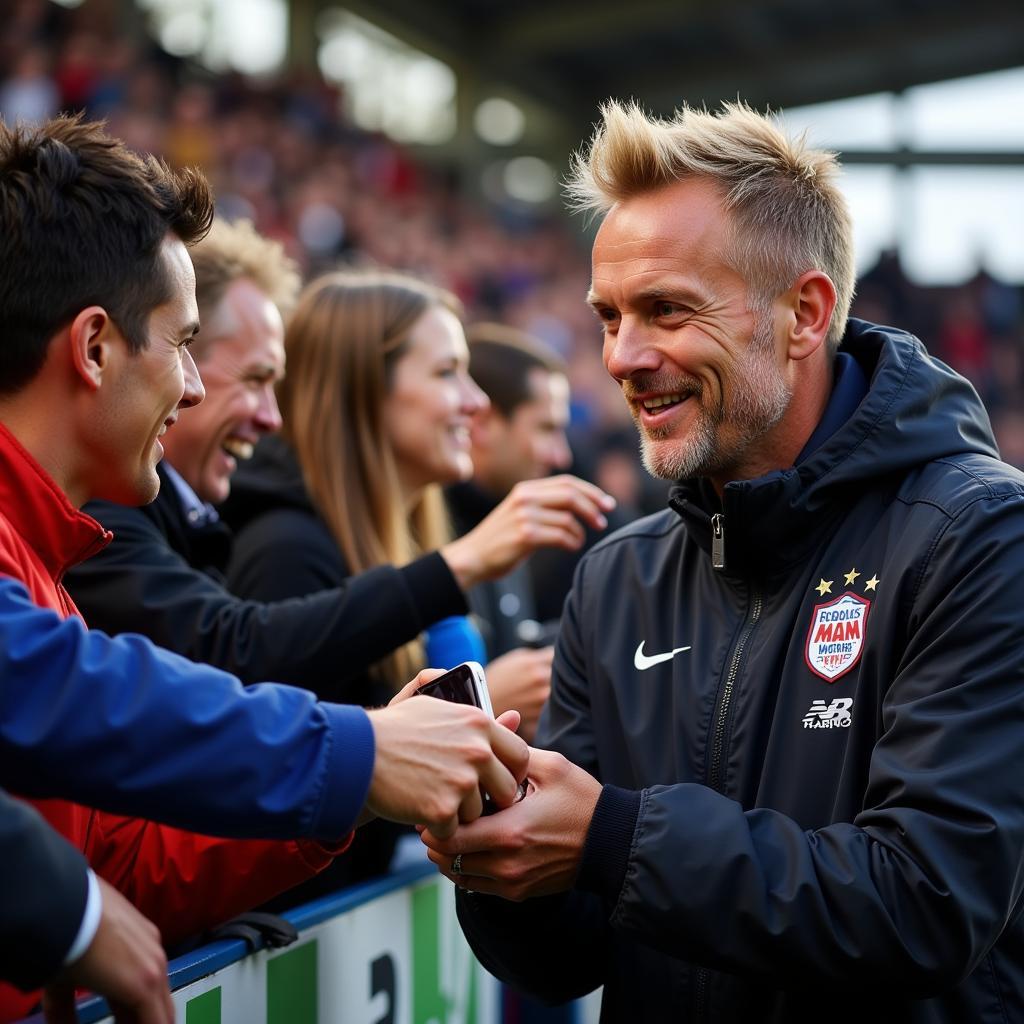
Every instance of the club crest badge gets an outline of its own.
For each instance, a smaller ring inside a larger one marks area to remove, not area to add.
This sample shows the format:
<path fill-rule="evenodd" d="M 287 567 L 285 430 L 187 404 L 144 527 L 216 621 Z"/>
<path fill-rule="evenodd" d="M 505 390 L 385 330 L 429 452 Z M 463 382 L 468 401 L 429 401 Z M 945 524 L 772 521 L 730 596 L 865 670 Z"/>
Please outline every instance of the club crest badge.
<path fill-rule="evenodd" d="M 816 674 L 831 684 L 855 667 L 861 656 L 865 639 L 870 600 L 848 591 L 831 601 L 815 606 L 808 633 L 805 654 L 807 665 Z"/>

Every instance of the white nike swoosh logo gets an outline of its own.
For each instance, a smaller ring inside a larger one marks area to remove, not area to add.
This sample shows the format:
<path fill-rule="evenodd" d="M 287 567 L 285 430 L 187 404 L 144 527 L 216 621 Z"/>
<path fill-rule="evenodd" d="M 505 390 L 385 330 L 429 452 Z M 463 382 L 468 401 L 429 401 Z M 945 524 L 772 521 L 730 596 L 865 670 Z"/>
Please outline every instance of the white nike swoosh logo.
<path fill-rule="evenodd" d="M 652 656 L 648 656 L 643 653 L 644 641 L 641 641 L 634 655 L 634 664 L 637 670 L 644 671 L 658 664 L 671 660 L 676 654 L 690 650 L 691 646 L 686 646 L 675 648 L 668 652 L 657 654 Z"/>

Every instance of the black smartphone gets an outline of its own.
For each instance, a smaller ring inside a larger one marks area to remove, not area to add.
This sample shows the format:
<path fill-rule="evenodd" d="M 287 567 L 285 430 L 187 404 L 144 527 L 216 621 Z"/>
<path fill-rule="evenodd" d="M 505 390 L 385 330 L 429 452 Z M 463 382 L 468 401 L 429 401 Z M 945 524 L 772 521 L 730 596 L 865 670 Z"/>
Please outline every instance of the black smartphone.
<path fill-rule="evenodd" d="M 451 702 L 466 704 L 481 708 L 493 719 L 494 715 L 483 667 L 473 660 L 462 663 L 418 689 L 415 695 L 423 694 Z M 482 814 L 486 815 L 493 814 L 499 809 L 490 796 L 484 793 Z M 526 779 L 520 785 L 516 798 L 516 802 L 525 796 L 527 788 Z"/>
<path fill-rule="evenodd" d="M 493 718 L 494 716 L 483 668 L 480 664 L 474 661 L 467 661 L 456 666 L 441 676 L 425 684 L 416 691 L 417 695 L 424 694 L 451 702 L 467 704 L 480 708 Z"/>

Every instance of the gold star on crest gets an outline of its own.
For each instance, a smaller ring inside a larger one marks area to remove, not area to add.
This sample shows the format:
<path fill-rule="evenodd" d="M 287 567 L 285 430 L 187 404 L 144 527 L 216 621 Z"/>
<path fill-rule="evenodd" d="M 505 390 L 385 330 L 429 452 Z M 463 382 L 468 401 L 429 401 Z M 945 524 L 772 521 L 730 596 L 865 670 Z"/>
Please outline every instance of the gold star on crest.
<path fill-rule="evenodd" d="M 857 578 L 862 574 L 853 567 L 848 573 L 844 575 L 845 582 L 847 586 L 852 586 Z"/>
<path fill-rule="evenodd" d="M 819 583 L 819 585 L 815 588 L 821 597 L 828 593 L 831 593 L 831 590 L 833 583 L 832 579 L 827 581 L 822 578 Z"/>
<path fill-rule="evenodd" d="M 877 586 L 880 581 L 877 577 L 873 575 L 872 577 L 865 581 L 865 591 L 876 591 Z"/>

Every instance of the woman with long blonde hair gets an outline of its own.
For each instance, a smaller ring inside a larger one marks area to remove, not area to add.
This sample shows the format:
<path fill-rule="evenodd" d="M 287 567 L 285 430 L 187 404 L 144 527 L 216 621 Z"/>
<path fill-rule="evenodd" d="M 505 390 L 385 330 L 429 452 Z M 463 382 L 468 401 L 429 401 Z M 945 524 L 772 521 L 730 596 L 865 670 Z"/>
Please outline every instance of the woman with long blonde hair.
<path fill-rule="evenodd" d="M 440 486 L 471 476 L 470 419 L 488 402 L 468 375 L 468 352 L 456 297 L 405 274 L 349 271 L 325 275 L 307 286 L 290 321 L 286 335 L 287 375 L 278 392 L 284 424 L 282 435 L 264 440 L 252 461 L 237 473 L 227 514 L 237 532 L 229 582 L 235 593 L 263 600 L 274 600 L 336 586 L 350 575 L 384 565 L 405 566 L 418 558 L 423 570 L 416 585 L 432 588 L 438 606 L 450 609 L 463 592 L 482 580 L 500 577 L 538 546 L 577 547 L 584 537 L 579 518 L 600 529 L 609 499 L 597 487 L 571 476 L 550 477 L 517 488 L 485 521 L 465 536 L 452 541 Z M 372 674 L 384 687 L 366 686 L 363 703 L 381 701 L 422 665 L 422 646 L 417 642 L 398 647 Z M 514 695 L 494 694 L 496 712 L 513 705 Z M 362 699 L 350 690 L 344 699 Z"/>

